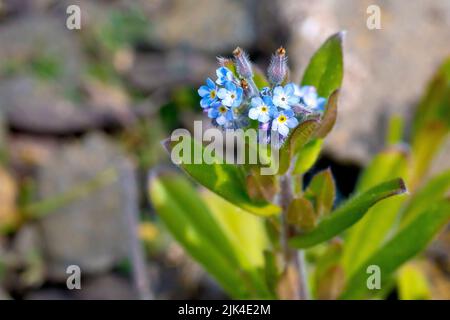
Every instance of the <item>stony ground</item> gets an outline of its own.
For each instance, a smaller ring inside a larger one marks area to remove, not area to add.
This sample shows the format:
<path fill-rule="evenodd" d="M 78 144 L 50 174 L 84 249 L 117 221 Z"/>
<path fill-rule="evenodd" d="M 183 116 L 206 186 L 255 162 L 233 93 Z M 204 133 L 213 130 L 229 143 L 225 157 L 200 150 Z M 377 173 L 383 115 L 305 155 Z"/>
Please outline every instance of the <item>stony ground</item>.
<path fill-rule="evenodd" d="M 0 0 L 0 298 L 50 299 L 135 298 L 146 294 L 133 289 L 132 251 L 145 257 L 144 273 L 147 277 L 152 295 L 158 298 L 204 298 L 223 297 L 223 293 L 167 236 L 157 223 L 145 195 L 146 174 L 151 167 L 166 160 L 158 141 L 177 126 L 190 126 L 191 120 L 199 117 L 195 89 L 214 68 L 216 55 L 227 55 L 237 45 L 247 49 L 257 63 L 264 61 L 280 45 L 287 46 L 293 79 L 298 79 L 311 54 L 327 36 L 342 29 L 347 29 L 345 77 L 337 124 L 326 145 L 327 161 L 342 169 L 342 181 L 354 181 L 358 170 L 382 147 L 387 120 L 390 115 L 398 113 L 409 119 L 427 82 L 444 57 L 449 54 L 450 24 L 450 2 L 446 0 L 424 1 L 416 0 L 405 3 L 398 1 L 378 1 L 382 11 L 382 29 L 370 31 L 366 26 L 366 9 L 370 1 L 347 0 L 343 1 L 251 0 L 242 1 L 208 0 L 103 1 Z M 83 290 L 70 292 L 65 289 L 65 265 L 78 264 L 84 273 Z M 82 11 L 82 30 L 73 32 L 65 28 L 66 6 L 79 3 Z M 432 166 L 434 173 L 450 166 L 450 143 Z M 443 267 L 427 266 L 439 280 L 443 271 L 449 273 L 448 257 L 444 254 Z M 436 256 L 449 251 L 448 240 L 435 243 L 432 249 Z M 130 166 L 136 168 L 131 175 L 126 173 Z M 448 292 L 448 283 L 439 292 Z M 137 190 L 130 198 L 129 188 Z M 142 242 L 133 241 L 137 233 Z M 133 224 L 133 216 L 142 222 Z"/>

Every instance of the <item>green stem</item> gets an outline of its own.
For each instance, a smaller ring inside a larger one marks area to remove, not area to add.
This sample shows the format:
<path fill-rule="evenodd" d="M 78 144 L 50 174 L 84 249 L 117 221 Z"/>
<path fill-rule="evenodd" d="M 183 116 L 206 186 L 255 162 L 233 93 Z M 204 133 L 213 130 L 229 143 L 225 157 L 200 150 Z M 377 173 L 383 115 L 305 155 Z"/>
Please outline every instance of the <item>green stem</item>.
<path fill-rule="evenodd" d="M 287 218 L 288 208 L 293 198 L 293 189 L 290 172 L 289 170 L 286 174 L 280 177 L 280 205 L 283 210 L 281 217 L 281 226 L 280 241 L 283 252 L 283 256 L 285 263 L 285 267 L 292 266 L 297 273 L 298 282 L 294 286 L 295 292 L 291 298 L 299 300 L 307 300 L 308 298 L 307 278 L 303 250 L 298 251 L 288 246 L 288 240 L 294 230 L 288 223 Z"/>

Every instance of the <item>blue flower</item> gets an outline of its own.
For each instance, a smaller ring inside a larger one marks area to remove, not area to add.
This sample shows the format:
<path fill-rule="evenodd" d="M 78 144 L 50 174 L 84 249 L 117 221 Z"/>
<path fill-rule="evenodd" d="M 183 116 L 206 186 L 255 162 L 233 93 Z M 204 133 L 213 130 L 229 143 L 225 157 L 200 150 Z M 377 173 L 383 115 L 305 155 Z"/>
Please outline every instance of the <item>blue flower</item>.
<path fill-rule="evenodd" d="M 299 97 L 294 94 L 295 90 L 295 85 L 291 83 L 283 87 L 282 86 L 278 86 L 274 88 L 273 93 L 273 103 L 278 107 L 285 109 L 290 109 L 291 106 L 297 104 L 299 101 Z"/>
<path fill-rule="evenodd" d="M 217 84 L 223 86 L 227 84 L 225 83 L 232 82 L 233 82 L 234 78 L 234 77 L 233 73 L 227 68 L 225 67 L 221 67 L 216 70 L 216 74 L 218 78 L 216 81 Z"/>
<path fill-rule="evenodd" d="M 295 128 L 298 124 L 298 120 L 294 117 L 294 113 L 290 110 L 284 110 L 276 115 L 275 119 L 272 122 L 271 131 L 276 131 L 285 138 L 288 135 L 290 128 Z"/>
<path fill-rule="evenodd" d="M 202 108 L 207 108 L 211 106 L 218 101 L 217 94 L 217 87 L 213 81 L 209 78 L 207 78 L 206 83 L 207 84 L 202 86 L 198 89 L 198 93 L 202 98 L 200 104 Z"/>
<path fill-rule="evenodd" d="M 248 114 L 249 118 L 254 119 L 252 120 L 257 120 L 262 123 L 267 123 L 276 112 L 275 105 L 274 107 L 271 96 L 264 96 L 262 97 L 256 97 L 252 98 L 251 103 L 252 108 L 250 109 Z"/>
<path fill-rule="evenodd" d="M 263 87 L 260 91 L 261 96 L 268 96 L 272 93 L 270 91 L 270 87 Z"/>
<path fill-rule="evenodd" d="M 306 108 L 311 111 L 322 112 L 324 111 L 326 102 L 326 99 L 318 96 L 316 88 L 313 86 L 304 86 L 299 89 L 298 94 L 301 104 Z"/>
<path fill-rule="evenodd" d="M 225 106 L 222 105 L 218 105 L 213 107 L 208 110 L 208 117 L 215 120 L 218 125 L 224 126 L 229 122 L 233 120 L 233 113 L 231 109 Z"/>
<path fill-rule="evenodd" d="M 220 88 L 217 94 L 218 97 L 222 100 L 222 104 L 228 107 L 237 107 L 241 104 L 243 96 L 243 90 L 241 87 L 237 87 L 234 83 L 230 82 L 225 83 L 225 88 Z"/>

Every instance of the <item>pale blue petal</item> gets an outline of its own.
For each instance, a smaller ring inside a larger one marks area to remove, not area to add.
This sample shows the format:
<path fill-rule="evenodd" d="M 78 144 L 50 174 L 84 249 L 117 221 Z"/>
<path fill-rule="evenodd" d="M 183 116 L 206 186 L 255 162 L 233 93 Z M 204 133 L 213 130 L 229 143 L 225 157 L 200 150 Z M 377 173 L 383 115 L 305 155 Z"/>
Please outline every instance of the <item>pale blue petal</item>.
<path fill-rule="evenodd" d="M 284 91 L 282 87 L 280 86 L 276 86 L 278 87 L 275 87 L 273 91 L 273 95 L 274 97 L 280 95 L 284 93 Z"/>
<path fill-rule="evenodd" d="M 286 123 L 288 124 L 286 125 L 290 128 L 293 128 L 297 126 L 298 124 L 298 120 L 296 118 L 292 117 L 293 118 L 288 119 Z"/>
<path fill-rule="evenodd" d="M 280 124 L 278 128 L 278 132 L 283 136 L 285 137 L 287 136 L 289 132 L 289 128 L 284 124 Z"/>
<path fill-rule="evenodd" d="M 269 121 L 270 119 L 269 115 L 267 114 L 261 113 L 259 116 L 258 120 L 263 123 L 265 123 Z"/>
<path fill-rule="evenodd" d="M 210 90 L 211 89 L 204 85 L 202 85 L 198 90 L 198 94 L 202 97 L 206 96 L 204 95 L 209 95 Z"/>
<path fill-rule="evenodd" d="M 220 88 L 217 93 L 217 97 L 221 99 L 223 99 L 228 95 L 228 91 L 224 88 Z"/>
<path fill-rule="evenodd" d="M 209 98 L 210 97 L 204 97 L 202 100 L 201 98 L 200 105 L 202 108 L 206 108 L 210 106 L 211 102 Z"/>
<path fill-rule="evenodd" d="M 251 104 L 253 107 L 257 107 L 263 104 L 263 99 L 262 99 L 259 97 L 255 97 L 251 99 Z"/>
<path fill-rule="evenodd" d="M 220 125 L 224 125 L 227 121 L 226 117 L 222 115 L 216 118 L 216 122 Z"/>
<path fill-rule="evenodd" d="M 218 110 L 216 108 L 212 108 L 208 110 L 208 117 L 211 118 L 217 118 L 217 117 L 219 114 Z"/>
<path fill-rule="evenodd" d="M 325 109 L 325 107 L 327 99 L 326 99 L 322 97 L 320 97 L 319 99 L 318 97 L 317 104 L 317 109 L 323 112 Z"/>
<path fill-rule="evenodd" d="M 230 82 L 226 82 L 225 86 L 226 90 L 230 91 L 231 92 L 237 91 L 236 90 L 236 85 L 235 87 L 234 83 Z"/>
<path fill-rule="evenodd" d="M 295 90 L 294 85 L 293 83 L 291 83 L 287 84 L 284 88 L 284 92 L 285 90 L 286 95 L 290 96 L 294 94 Z"/>
<path fill-rule="evenodd" d="M 248 113 L 249 118 L 253 119 L 254 120 L 258 119 L 259 113 L 260 113 L 258 109 L 256 108 L 251 108 L 249 111 L 249 115 Z"/>

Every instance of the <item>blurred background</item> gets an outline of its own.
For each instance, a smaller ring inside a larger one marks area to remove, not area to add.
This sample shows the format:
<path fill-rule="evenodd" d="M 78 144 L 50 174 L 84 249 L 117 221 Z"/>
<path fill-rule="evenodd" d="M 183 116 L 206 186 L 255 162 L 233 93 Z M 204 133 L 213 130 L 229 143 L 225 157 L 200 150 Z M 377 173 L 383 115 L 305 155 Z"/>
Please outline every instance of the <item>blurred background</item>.
<path fill-rule="evenodd" d="M 298 81 L 310 56 L 328 36 L 340 30 L 347 30 L 345 45 L 345 75 L 337 124 L 325 143 L 325 150 L 315 170 L 331 166 L 342 198 L 352 193 L 359 172 L 382 147 L 389 117 L 394 114 L 404 116 L 408 125 L 415 107 L 429 80 L 445 57 L 450 54 L 450 0 L 387 1 L 335 0 L 311 1 L 287 0 L 143 0 L 131 1 L 0 0 L 0 299 L 75 299 L 194 298 L 198 299 L 227 298 L 221 290 L 198 265 L 193 262 L 171 238 L 159 222 L 147 199 L 146 184 L 148 171 L 158 164 L 171 164 L 158 142 L 176 128 L 192 126 L 193 120 L 202 118 L 197 89 L 206 77 L 214 75 L 217 55 L 228 56 L 237 45 L 247 50 L 255 63 L 266 69 L 271 54 L 281 45 L 287 47 L 292 81 Z M 450 299 L 449 232 L 444 232 L 431 246 L 420 264 L 432 285 L 432 298 Z M 79 265 L 82 273 L 82 290 L 66 290 L 66 268 L 70 265 Z M 368 6 L 375 3 L 381 7 L 381 30 L 369 30 L 366 25 Z M 73 3 L 81 7 L 81 30 L 68 30 L 66 8 Z M 432 164 L 431 174 L 450 168 L 450 140 Z"/>

